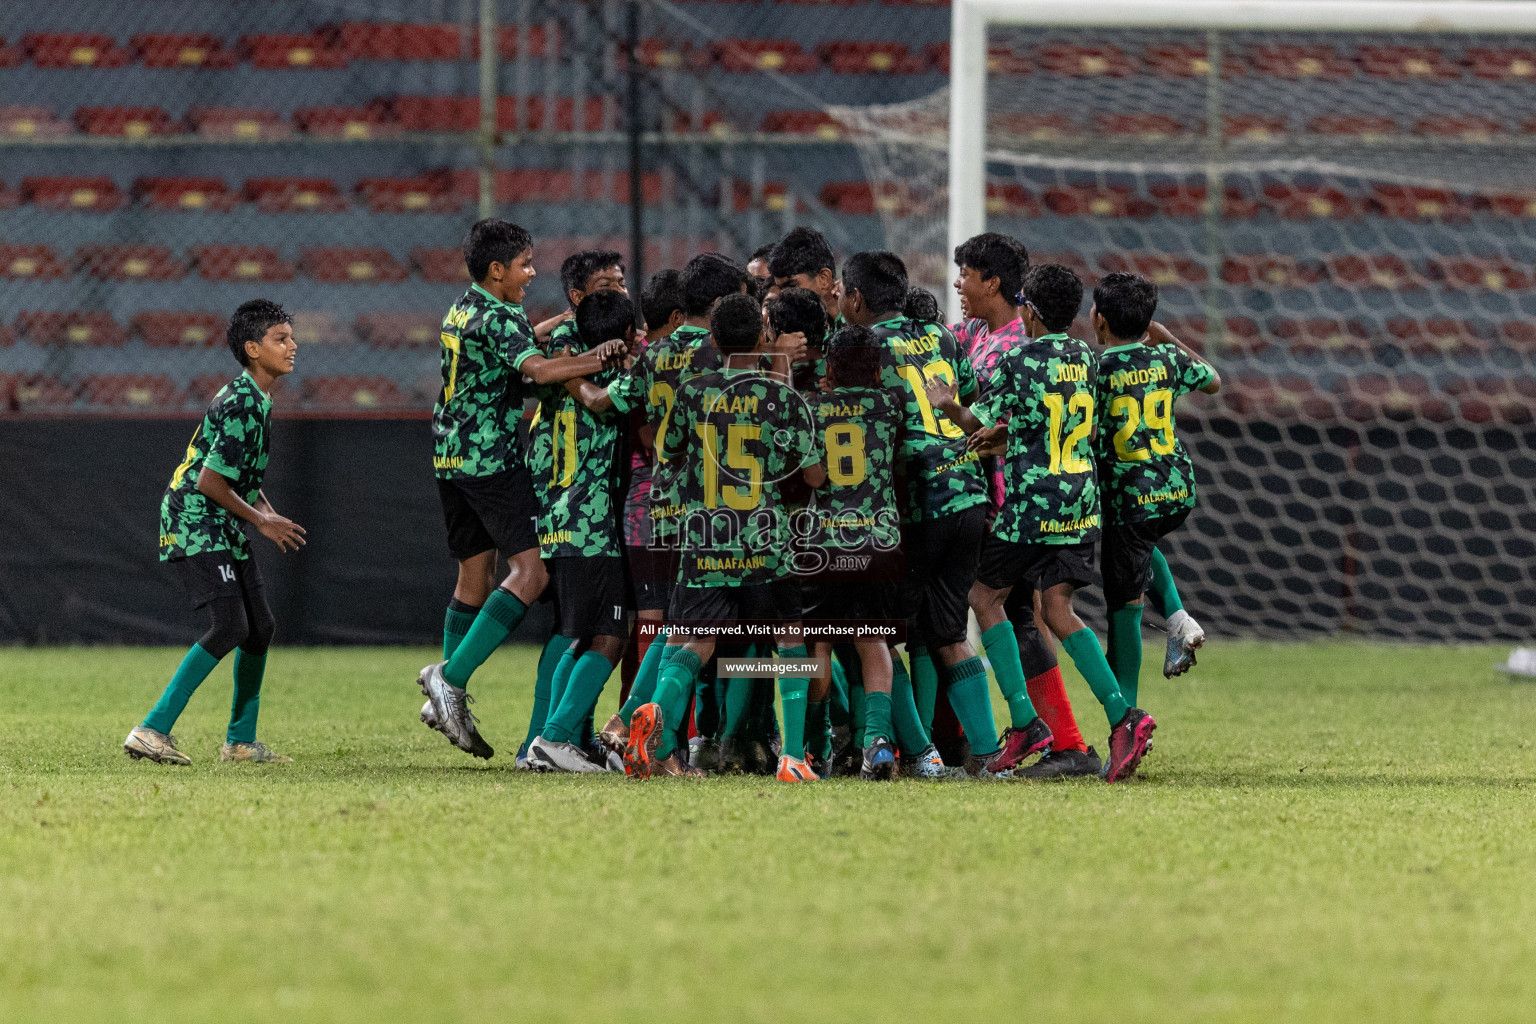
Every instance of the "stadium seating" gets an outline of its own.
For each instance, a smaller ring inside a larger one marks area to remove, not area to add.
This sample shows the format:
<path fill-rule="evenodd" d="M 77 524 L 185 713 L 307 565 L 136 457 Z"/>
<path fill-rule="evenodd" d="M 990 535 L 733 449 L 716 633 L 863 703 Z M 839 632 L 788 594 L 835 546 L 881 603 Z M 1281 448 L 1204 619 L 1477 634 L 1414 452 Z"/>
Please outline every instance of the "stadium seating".
<path fill-rule="evenodd" d="M 369 104 L 361 107 L 305 107 L 295 111 L 293 121 L 297 130 L 316 136 L 358 140 L 385 137 L 401 129 L 383 104 Z"/>
<path fill-rule="evenodd" d="M 20 66 L 25 59 L 25 52 L 19 44 L 6 42 L 5 37 L 0 37 L 0 68 L 12 68 Z"/>
<path fill-rule="evenodd" d="M 1421 46 L 1383 45 L 1364 45 L 1356 48 L 1355 57 L 1364 73 L 1371 76 L 1397 80 L 1447 80 L 1461 78 L 1461 69 L 1436 48 Z"/>
<path fill-rule="evenodd" d="M 785 39 L 726 39 L 711 44 L 706 52 L 713 66 L 727 72 L 773 71 L 783 73 L 813 73 L 821 69 L 823 63 L 817 56 L 806 53 L 798 42 Z"/>
<path fill-rule="evenodd" d="M 412 401 L 390 378 L 376 375 L 323 375 L 305 378 L 302 382 L 304 404 L 308 407 L 333 411 L 349 411 L 366 412 L 400 410 L 411 407 Z"/>
<path fill-rule="evenodd" d="M 22 311 L 17 316 L 14 327 L 17 335 L 36 345 L 72 345 L 98 347 L 103 346 L 121 346 L 127 341 L 128 332 L 107 312 L 52 311 Z"/>
<path fill-rule="evenodd" d="M 392 109 L 396 122 L 403 131 L 470 132 L 478 129 L 480 118 L 480 100 L 475 96 L 398 96 L 392 100 Z"/>
<path fill-rule="evenodd" d="M 293 329 L 295 342 L 302 346 L 319 344 L 324 345 L 333 345 L 349 343 L 354 340 L 350 327 L 338 316 L 326 311 L 297 312 L 293 316 Z"/>
<path fill-rule="evenodd" d="M 442 318 L 441 314 L 399 312 L 359 314 L 355 323 L 355 331 L 358 338 L 374 348 L 391 349 L 438 345 Z"/>
<path fill-rule="evenodd" d="M 91 278 L 104 281 L 178 281 L 187 274 L 187 266 L 183 261 L 175 257 L 169 248 L 161 245 L 111 244 L 89 244 L 80 247 L 76 252 L 74 262 L 78 271 Z"/>
<path fill-rule="evenodd" d="M 77 394 L 67 382 L 56 376 L 45 374 L 16 374 L 11 379 L 11 392 L 12 400 L 17 411 L 32 413 L 45 413 L 66 411 L 77 403 Z"/>
<path fill-rule="evenodd" d="M 244 36 L 238 42 L 239 53 L 254 66 L 261 69 L 333 69 L 345 67 L 349 61 L 347 52 L 318 33 L 299 34 L 284 33 L 280 34 L 259 34 Z"/>
<path fill-rule="evenodd" d="M 299 268 L 310 278 L 325 283 L 339 284 L 343 283 L 362 284 L 389 283 L 403 281 L 408 277 L 408 269 L 385 250 L 377 247 L 316 246 L 303 248 Z"/>
<path fill-rule="evenodd" d="M 52 110 L 45 106 L 0 104 L 0 135 L 24 139 L 57 137 L 69 134 L 72 129 L 71 125 L 58 119 Z"/>
<path fill-rule="evenodd" d="M 458 213 L 465 204 L 466 197 L 452 191 L 453 180 L 448 173 L 399 177 L 364 178 L 357 182 L 354 190 L 370 211 L 377 213 Z"/>
<path fill-rule="evenodd" d="M 339 212 L 347 208 L 347 201 L 335 182 L 324 178 L 275 177 L 247 178 L 242 189 L 243 198 L 256 204 L 257 209 L 264 213 L 314 213 Z"/>
<path fill-rule="evenodd" d="M 1042 70 L 1056 74 L 1077 77 L 1125 77 L 1138 73 L 1138 63 L 1119 47 L 1111 45 L 1089 46 L 1061 43 L 1046 43 L 1037 48 L 1037 60 Z"/>
<path fill-rule="evenodd" d="M 235 55 L 218 36 L 207 34 L 147 33 L 130 37 L 130 45 L 135 58 L 146 67 L 161 69 L 186 68 L 227 69 L 235 64 Z"/>
<path fill-rule="evenodd" d="M 203 177 L 171 177 L 145 176 L 134 180 L 131 192 L 134 197 L 156 211 L 202 211 L 227 212 L 233 209 L 239 200 L 238 195 L 222 179 Z"/>
<path fill-rule="evenodd" d="M 53 248 L 46 245 L 0 245 L 0 276 L 12 280 L 32 280 L 36 281 L 63 280 L 70 276 L 69 268 L 61 261 Z"/>
<path fill-rule="evenodd" d="M 833 73 L 872 74 L 907 74 L 920 73 L 927 70 L 927 62 L 919 55 L 911 54 L 907 45 L 899 42 L 855 41 L 826 42 L 817 48 L 817 53 Z"/>
<path fill-rule="evenodd" d="M 168 409 L 175 406 L 180 395 L 180 390 L 170 376 L 162 374 L 87 374 L 78 381 L 79 400 L 86 407 L 101 410 L 140 412 Z"/>
<path fill-rule="evenodd" d="M 470 281 L 462 249 L 455 247 L 427 247 L 419 246 L 410 251 L 410 262 L 419 275 L 428 282 L 468 287 Z"/>
<path fill-rule="evenodd" d="M 423 61 L 446 61 L 471 59 L 478 55 L 478 34 L 457 24 L 417 24 L 350 22 L 338 26 L 335 31 L 336 44 L 352 60 Z"/>
<path fill-rule="evenodd" d="M 188 254 L 200 277 L 209 281 L 236 282 L 284 282 L 294 280 L 295 267 L 280 257 L 275 249 L 265 246 L 215 245 L 194 245 L 188 249 Z"/>
<path fill-rule="evenodd" d="M 121 136 L 131 139 L 141 139 L 151 135 L 165 135 L 179 133 L 180 127 L 164 109 L 156 107 L 106 107 L 84 106 L 75 110 L 74 123 L 80 132 L 90 135 L 102 135 Z"/>
<path fill-rule="evenodd" d="M 130 332 L 144 341 L 148 346 L 159 348 L 197 348 L 222 346 L 225 341 L 225 319 L 220 315 L 209 312 L 148 311 L 135 314 L 130 321 Z"/>
<path fill-rule="evenodd" d="M 120 47 L 112 37 L 102 34 L 45 32 L 25 34 L 21 40 L 22 49 L 34 65 L 40 68 L 118 68 L 128 63 L 132 55 L 127 49 Z"/>
<path fill-rule="evenodd" d="M 21 192 L 25 200 L 46 210 L 103 213 L 118 209 L 125 202 L 125 195 L 109 177 L 38 177 L 23 178 Z"/>
<path fill-rule="evenodd" d="M 838 139 L 843 137 L 844 129 L 831 115 L 821 110 L 774 110 L 765 114 L 761 124 L 761 132 L 812 135 L 827 139 Z"/>
<path fill-rule="evenodd" d="M 271 141 L 286 138 L 292 133 L 292 127 L 276 111 L 256 108 L 214 106 L 210 107 L 194 107 L 188 112 L 187 123 L 193 131 L 208 138 L 253 141 Z"/>

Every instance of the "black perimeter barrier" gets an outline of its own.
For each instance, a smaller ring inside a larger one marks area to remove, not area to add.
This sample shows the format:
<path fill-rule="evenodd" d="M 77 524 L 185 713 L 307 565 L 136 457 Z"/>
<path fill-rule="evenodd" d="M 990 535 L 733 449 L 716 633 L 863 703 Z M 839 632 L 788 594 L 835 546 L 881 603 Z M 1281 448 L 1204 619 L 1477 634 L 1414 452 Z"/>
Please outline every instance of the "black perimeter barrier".
<path fill-rule="evenodd" d="M 1304 637 L 1346 634 L 1421 640 L 1527 640 L 1536 636 L 1536 431 L 1522 427 L 1308 426 L 1188 415 L 1179 428 L 1196 461 L 1201 507 L 1164 545 L 1188 608 L 1214 635 Z M 0 418 L 0 643 L 190 643 L 205 628 L 156 554 L 159 500 L 197 422 L 194 418 Z M 279 644 L 427 644 L 439 641 L 443 611 L 454 581 L 431 471 L 431 437 L 425 418 L 319 419 L 277 417 L 266 491 L 279 510 L 307 528 L 309 545 L 297 554 L 280 554 L 258 536 L 253 544 L 279 624 Z M 547 635 L 550 614 L 542 607 L 524 621 L 515 639 L 538 642 Z M 1096 588 L 1083 596 L 1088 619 L 1101 626 L 1103 608 Z"/>

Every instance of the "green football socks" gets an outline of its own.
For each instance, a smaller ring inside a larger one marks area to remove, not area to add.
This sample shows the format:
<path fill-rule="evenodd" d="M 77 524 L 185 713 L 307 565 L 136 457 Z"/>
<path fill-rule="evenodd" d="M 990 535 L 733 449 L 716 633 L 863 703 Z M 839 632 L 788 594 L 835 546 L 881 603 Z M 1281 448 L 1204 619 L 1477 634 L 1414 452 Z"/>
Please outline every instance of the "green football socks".
<path fill-rule="evenodd" d="M 974 656 L 947 668 L 949 675 L 948 699 L 970 743 L 972 755 L 985 758 L 1000 748 L 987 685 L 986 671 L 980 658 Z"/>
<path fill-rule="evenodd" d="M 1184 609 L 1168 564 L 1161 552 L 1154 546 L 1151 559 L 1152 573 L 1152 582 L 1148 595 L 1159 614 L 1166 618 Z"/>
<path fill-rule="evenodd" d="M 469 605 L 454 598 L 450 600 L 445 616 L 443 639 L 443 657 L 445 661 L 451 658 L 472 625 L 480 609 L 475 606 Z"/>
<path fill-rule="evenodd" d="M 862 746 L 867 747 L 880 738 L 892 739 L 892 703 L 891 694 L 882 692 L 865 692 L 865 728 Z"/>
<path fill-rule="evenodd" d="M 1108 618 L 1108 661 L 1115 676 L 1122 696 L 1129 705 L 1136 706 L 1140 671 L 1142 659 L 1142 633 L 1143 605 L 1137 604 L 1123 607 L 1110 612 Z"/>
<path fill-rule="evenodd" d="M 914 693 L 914 699 L 924 731 L 931 737 L 939 683 L 937 670 L 928 649 L 921 647 L 909 648 L 908 652 L 911 663 L 911 677 Z"/>
<path fill-rule="evenodd" d="M 725 703 L 723 728 L 720 734 L 722 738 L 736 738 L 740 736 L 743 722 L 751 706 L 754 680 L 747 678 L 733 678 L 722 680 L 725 687 Z"/>
<path fill-rule="evenodd" d="M 806 719 L 806 751 L 825 761 L 831 757 L 832 738 L 828 700 L 808 701 Z"/>
<path fill-rule="evenodd" d="M 547 641 L 540 658 L 537 669 L 532 711 L 527 732 L 522 745 L 525 749 L 538 735 L 548 716 L 553 675 L 569 645 L 569 639 L 556 633 Z"/>
<path fill-rule="evenodd" d="M 831 682 L 828 713 L 831 726 L 835 728 L 848 726 L 851 721 L 850 691 L 846 674 L 839 660 L 834 653 L 831 662 Z"/>
<path fill-rule="evenodd" d="M 590 726 L 584 726 L 590 710 L 595 704 L 612 673 L 614 666 L 605 656 L 595 650 L 588 650 L 575 660 L 557 710 L 545 727 L 544 738 L 552 742 L 582 743 L 588 736 L 582 734 L 584 728 L 590 734 Z"/>
<path fill-rule="evenodd" d="M 914 701 L 912 682 L 900 657 L 892 653 L 892 690 L 890 694 L 892 722 L 896 744 L 903 753 L 918 754 L 930 745 L 930 738 L 922 723 L 918 709 Z"/>
<path fill-rule="evenodd" d="M 520 623 L 528 607 L 510 591 L 499 588 L 492 593 L 455 651 L 447 660 L 443 670 L 444 679 L 455 687 L 466 688 L 472 673 L 480 667 Z"/>
<path fill-rule="evenodd" d="M 1038 715 L 1027 693 L 1027 683 L 1016 638 L 1012 624 L 1005 619 L 985 632 L 980 639 L 996 678 L 998 686 L 1008 706 L 1011 726 L 1015 729 L 1023 729 Z"/>
<path fill-rule="evenodd" d="M 1130 706 L 1123 695 L 1097 638 L 1091 629 L 1085 628 L 1062 639 L 1063 647 L 1071 658 L 1075 666 L 1103 707 L 1112 728 L 1119 723 Z"/>
<path fill-rule="evenodd" d="M 809 687 L 810 681 L 808 677 L 780 677 L 779 690 L 783 716 L 782 754 L 793 759 L 804 760 L 805 756 L 804 740 Z M 779 648 L 780 656 L 786 659 L 806 659 L 807 652 L 803 643 Z"/>
<path fill-rule="evenodd" d="M 622 720 L 627 723 L 637 708 L 653 699 L 662 666 L 668 647 L 666 634 L 660 631 L 652 640 L 638 669 L 628 697 L 620 709 L 619 713 Z"/>
<path fill-rule="evenodd" d="M 260 695 L 267 655 L 263 653 L 253 655 L 236 648 L 234 664 L 234 687 L 230 720 L 226 737 L 226 743 L 255 743 Z"/>
<path fill-rule="evenodd" d="M 669 656 L 661 672 L 653 699 L 661 708 L 664 726 L 656 752 L 657 759 L 664 759 L 672 754 L 676 748 L 676 723 L 685 715 L 688 701 L 693 685 L 701 666 L 701 661 L 697 654 L 679 645 Z"/>
<path fill-rule="evenodd" d="M 143 722 L 145 727 L 158 732 L 169 734 L 193 693 L 220 661 L 199 645 L 194 643 L 185 656 L 159 699 Z"/>
<path fill-rule="evenodd" d="M 544 735 L 553 724 L 555 714 L 562 705 L 569 681 L 578 657 L 573 650 L 574 642 L 571 638 L 564 638 L 567 645 L 561 656 L 551 677 L 549 698 L 545 716 L 539 727 L 539 734 Z"/>

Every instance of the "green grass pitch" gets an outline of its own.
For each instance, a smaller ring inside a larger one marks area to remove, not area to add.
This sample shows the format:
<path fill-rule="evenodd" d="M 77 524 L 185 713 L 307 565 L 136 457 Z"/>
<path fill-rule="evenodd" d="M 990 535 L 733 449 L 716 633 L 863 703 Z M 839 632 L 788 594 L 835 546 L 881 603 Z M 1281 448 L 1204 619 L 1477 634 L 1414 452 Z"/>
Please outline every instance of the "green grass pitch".
<path fill-rule="evenodd" d="M 203 687 L 176 731 L 196 763 L 185 770 L 127 761 L 118 744 L 152 702 L 182 652 L 165 649 L 0 650 L 0 1020 L 368 1021 L 855 1020 L 1351 1021 L 1529 1020 L 1536 990 L 1536 691 L 1493 673 L 1504 649 L 1347 644 L 1271 645 L 1214 641 L 1191 676 L 1164 682 L 1149 656 L 1141 699 L 1160 718 L 1156 749 L 1133 784 L 782 784 L 756 779 L 627 783 L 620 777 L 550 777 L 513 772 L 510 756 L 524 730 L 535 650 L 504 649 L 474 681 L 484 732 L 502 753 L 484 767 L 418 724 L 414 676 L 430 652 L 404 649 L 274 650 L 264 700 L 261 737 L 298 760 L 290 766 L 224 766 L 216 760 L 231 689 L 226 666 Z M 1105 721 L 1080 679 L 1068 681 L 1086 730 L 1102 750 Z"/>

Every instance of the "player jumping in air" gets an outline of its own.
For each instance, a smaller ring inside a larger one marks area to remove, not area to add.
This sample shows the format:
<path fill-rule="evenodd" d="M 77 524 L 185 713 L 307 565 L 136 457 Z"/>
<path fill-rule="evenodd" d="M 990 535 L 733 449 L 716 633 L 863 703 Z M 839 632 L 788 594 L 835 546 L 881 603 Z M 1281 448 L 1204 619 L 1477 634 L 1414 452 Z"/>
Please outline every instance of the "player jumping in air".
<path fill-rule="evenodd" d="M 998 364 L 991 389 L 970 411 L 958 405 L 953 384 L 937 380 L 929 385 L 929 399 L 969 433 L 1009 417 L 1006 429 L 1007 496 L 983 553 L 970 598 L 1000 688 L 1008 703 L 1014 732 L 1025 732 L 1029 749 L 1045 750 L 1051 734 L 1032 706 L 1015 635 L 1004 610 L 1012 589 L 1025 584 L 1040 591 L 1042 616 L 1104 707 L 1111 729 L 1107 782 L 1118 782 L 1134 773 L 1156 727 L 1151 716 L 1126 702 L 1098 640 L 1072 609 L 1075 590 L 1092 582 L 1093 543 L 1101 526 L 1090 438 L 1095 424 L 1096 359 L 1088 345 L 1067 335 L 1082 301 L 1082 285 L 1070 270 L 1057 264 L 1033 267 L 1024 281 L 1025 329 L 1034 339 L 1029 345 L 1009 350 Z M 971 437 L 978 448 L 988 440 L 984 435 Z"/>
<path fill-rule="evenodd" d="M 534 276 L 532 236 L 524 229 L 503 220 L 487 219 L 472 225 L 463 248 L 473 284 L 449 310 L 440 329 L 442 389 L 433 412 L 434 465 L 452 556 L 458 561 L 458 579 L 445 623 L 445 661 L 424 668 L 417 679 L 431 706 L 423 709 L 422 720 L 464 751 L 487 759 L 495 753 L 478 732 L 466 688 L 471 675 L 517 626 L 549 581 L 541 560 L 536 529 L 540 510 L 516 428 L 524 402 L 523 375 L 542 385 L 597 372 L 624 359 L 624 343 L 613 340 L 577 357 L 544 357 L 520 302 Z M 494 576 L 498 550 L 508 558 L 511 571 L 498 588 Z"/>
<path fill-rule="evenodd" d="M 227 344 L 245 371 L 215 395 L 167 489 L 161 506 L 160 559 L 176 568 L 195 608 L 208 607 L 211 627 L 188 652 L 150 714 L 128 734 L 123 746 L 130 756 L 178 766 L 192 763 L 169 733 L 194 692 L 224 656 L 235 650 L 233 704 L 221 760 L 247 762 L 289 762 L 255 739 L 265 660 L 276 625 L 263 591 L 263 582 L 239 519 L 249 523 L 284 552 L 305 545 L 303 528 L 276 513 L 261 488 L 269 457 L 272 385 L 293 370 L 296 352 L 291 318 L 278 304 L 262 299 L 241 304 L 227 327 Z"/>
<path fill-rule="evenodd" d="M 1100 423 L 1096 449 L 1101 508 L 1104 517 L 1101 568 L 1108 615 L 1109 659 L 1126 702 L 1135 705 L 1142 654 L 1141 625 L 1144 597 L 1153 585 L 1153 559 L 1158 541 L 1182 525 L 1195 506 L 1195 480 L 1191 459 L 1175 432 L 1174 407 L 1177 398 L 1194 390 L 1215 394 L 1221 385 L 1217 372 L 1153 320 L 1158 298 L 1156 285 L 1135 274 L 1115 273 L 1102 278 L 1095 287 L 1092 324 L 1100 342 L 1106 346 L 1099 358 L 1097 386 Z M 1170 615 L 1166 675 L 1175 674 L 1194 662 L 1193 650 L 1205 637 L 1182 607 Z"/>

